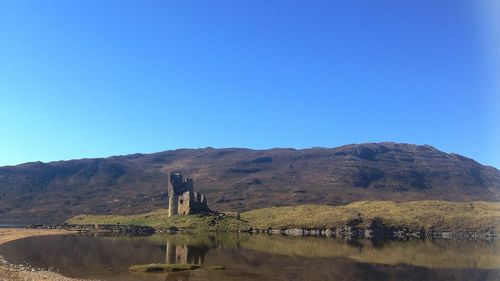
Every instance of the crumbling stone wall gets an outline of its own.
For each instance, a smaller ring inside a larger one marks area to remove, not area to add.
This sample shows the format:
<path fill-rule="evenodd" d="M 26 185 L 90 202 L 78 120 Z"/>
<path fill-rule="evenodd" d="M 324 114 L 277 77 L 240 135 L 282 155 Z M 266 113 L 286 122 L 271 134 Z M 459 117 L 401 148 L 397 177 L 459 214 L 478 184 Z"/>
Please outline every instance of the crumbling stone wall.
<path fill-rule="evenodd" d="M 194 187 L 193 179 L 188 178 L 184 179 L 181 173 L 170 173 L 170 184 L 168 188 L 169 201 L 169 211 L 168 215 L 171 216 L 179 214 L 186 215 L 200 213 L 210 213 L 211 211 L 208 207 L 206 198 L 203 194 L 193 191 Z"/>

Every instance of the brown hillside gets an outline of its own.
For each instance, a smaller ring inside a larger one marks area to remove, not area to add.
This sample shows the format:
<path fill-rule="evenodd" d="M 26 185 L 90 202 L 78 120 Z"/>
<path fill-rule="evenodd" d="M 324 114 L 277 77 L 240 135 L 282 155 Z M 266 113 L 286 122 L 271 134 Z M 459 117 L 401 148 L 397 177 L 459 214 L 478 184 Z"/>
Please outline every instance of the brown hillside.
<path fill-rule="evenodd" d="M 361 200 L 380 200 L 409 201 L 425 199 L 438 199 L 456 201 L 480 200 L 487 201 L 498 201 L 500 194 L 500 171 L 459 155 L 444 153 L 430 146 L 392 143 L 372 143 L 356 145 L 348 145 L 336 148 L 286 149 L 255 150 L 234 148 L 222 149 L 182 149 L 151 154 L 138 154 L 98 159 L 88 159 L 42 163 L 38 162 L 0 168 L 0 223 L 15 222 L 59 222 L 69 217 L 83 213 L 96 214 L 128 214 L 141 213 L 166 206 L 166 185 L 168 172 L 179 171 L 195 179 L 195 188 L 206 194 L 212 208 L 218 210 L 246 210 L 271 206 L 293 205 L 311 203 L 336 205 Z"/>

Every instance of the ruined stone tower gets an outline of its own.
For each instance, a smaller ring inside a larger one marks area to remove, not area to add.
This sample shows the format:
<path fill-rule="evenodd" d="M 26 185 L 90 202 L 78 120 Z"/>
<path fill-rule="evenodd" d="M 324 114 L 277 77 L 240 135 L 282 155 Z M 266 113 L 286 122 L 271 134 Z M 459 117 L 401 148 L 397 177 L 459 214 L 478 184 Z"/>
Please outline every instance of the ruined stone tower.
<path fill-rule="evenodd" d="M 203 194 L 193 191 L 194 185 L 192 179 L 188 178 L 184 179 L 181 173 L 171 173 L 168 188 L 168 192 L 169 200 L 168 202 L 169 206 L 168 217 L 179 214 L 186 215 L 191 214 L 206 213 L 210 213 L 211 211 L 208 207 L 206 198 Z"/>

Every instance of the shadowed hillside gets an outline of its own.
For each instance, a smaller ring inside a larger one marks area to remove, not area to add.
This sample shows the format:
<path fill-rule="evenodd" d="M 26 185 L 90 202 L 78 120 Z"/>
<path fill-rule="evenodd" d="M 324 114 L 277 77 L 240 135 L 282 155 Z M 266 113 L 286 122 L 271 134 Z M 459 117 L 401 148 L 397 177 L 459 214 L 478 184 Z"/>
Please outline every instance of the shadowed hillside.
<path fill-rule="evenodd" d="M 218 210 L 246 210 L 264 207 L 313 203 L 337 205 L 360 200 L 382 200 L 409 201 L 425 199 L 438 199 L 456 201 L 480 200 L 487 201 L 498 201 L 500 194 L 500 171 L 459 155 L 444 153 L 430 146 L 389 143 L 349 145 L 336 148 L 286 149 L 255 150 L 234 148 L 224 149 L 182 149 L 151 154 L 138 154 L 100 159 L 88 159 L 42 163 L 38 162 L 0 168 L 0 222 L 60 222 L 69 217 L 80 214 L 135 214 L 166 207 L 166 185 L 168 172 L 179 171 L 194 179 L 196 189 L 206 194 L 211 208 Z"/>

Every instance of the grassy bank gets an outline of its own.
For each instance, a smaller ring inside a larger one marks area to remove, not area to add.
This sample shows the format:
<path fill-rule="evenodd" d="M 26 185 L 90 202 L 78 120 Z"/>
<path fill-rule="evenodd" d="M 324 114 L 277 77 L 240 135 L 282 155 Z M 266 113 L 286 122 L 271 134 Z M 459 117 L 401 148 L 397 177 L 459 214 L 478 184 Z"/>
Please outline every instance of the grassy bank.
<path fill-rule="evenodd" d="M 361 201 L 342 206 L 308 205 L 285 207 L 279 207 L 260 209 L 247 212 L 241 215 L 242 219 L 249 221 L 252 226 L 259 228 L 293 228 L 298 227 L 321 228 L 344 225 L 350 220 L 360 215 L 364 222 L 374 218 L 381 218 L 387 225 L 409 227 L 413 229 L 423 228 L 427 230 L 432 228 L 442 230 L 467 229 L 485 229 L 500 226 L 500 202 L 459 202 L 437 201 L 420 201 L 400 203 L 389 201 Z"/>
<path fill-rule="evenodd" d="M 489 229 L 500 226 L 500 202 L 458 202 L 436 201 L 420 201 L 400 203 L 389 201 L 360 201 L 341 206 L 307 205 L 284 207 L 276 207 L 253 210 L 241 214 L 241 220 L 231 217 L 221 217 L 196 215 L 167 217 L 167 210 L 163 209 L 143 214 L 127 216 L 98 216 L 82 215 L 71 218 L 66 222 L 74 224 L 129 224 L 146 225 L 156 227 L 167 227 L 174 226 L 181 229 L 233 231 L 240 229 L 246 229 L 251 226 L 255 228 L 323 228 L 343 226 L 350 220 L 359 216 L 365 221 L 375 218 L 380 218 L 388 225 L 418 229 L 422 228 L 427 229 L 447 230 L 468 229 Z"/>
<path fill-rule="evenodd" d="M 113 215 L 80 215 L 69 219 L 65 222 L 72 224 L 116 224 L 145 225 L 155 227 L 176 227 L 183 230 L 204 231 L 237 231 L 240 229 L 248 229 L 250 226 L 248 222 L 227 216 L 217 216 L 195 215 L 184 216 L 180 215 L 169 217 L 167 216 L 168 210 L 166 209 L 161 209 L 142 214 L 125 216 Z"/>

